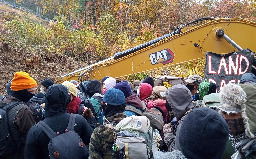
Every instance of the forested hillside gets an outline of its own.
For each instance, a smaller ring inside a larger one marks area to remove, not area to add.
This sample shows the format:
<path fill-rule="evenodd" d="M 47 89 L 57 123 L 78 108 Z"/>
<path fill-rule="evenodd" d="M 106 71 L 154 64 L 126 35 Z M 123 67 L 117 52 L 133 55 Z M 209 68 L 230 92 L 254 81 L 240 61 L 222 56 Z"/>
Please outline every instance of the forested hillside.
<path fill-rule="evenodd" d="M 49 77 L 53 78 L 64 74 L 106 58 L 116 53 L 133 47 L 171 32 L 180 25 L 196 19 L 209 16 L 214 17 L 228 17 L 233 18 L 238 17 L 256 21 L 256 3 L 252 0 L 243 1 L 227 0 L 207 0 L 203 1 L 189 0 L 111 0 L 16 0 L 5 0 L 4 2 L 11 5 L 0 4 L 0 35 L 1 51 L 0 68 L 2 77 L 0 81 L 0 92 L 4 92 L 5 83 L 12 78 L 14 72 L 23 70 L 29 72 L 39 83 L 44 77 Z"/>

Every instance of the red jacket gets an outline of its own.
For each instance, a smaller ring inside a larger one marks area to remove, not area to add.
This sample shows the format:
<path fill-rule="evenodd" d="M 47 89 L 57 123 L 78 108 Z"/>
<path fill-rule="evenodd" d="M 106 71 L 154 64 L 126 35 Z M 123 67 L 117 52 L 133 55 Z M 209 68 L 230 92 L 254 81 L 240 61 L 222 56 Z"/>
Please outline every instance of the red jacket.
<path fill-rule="evenodd" d="M 77 114 L 78 112 L 79 106 L 81 103 L 81 99 L 78 97 L 74 97 L 76 98 L 73 98 L 71 102 L 68 104 L 67 108 L 67 112 L 70 113 Z"/>

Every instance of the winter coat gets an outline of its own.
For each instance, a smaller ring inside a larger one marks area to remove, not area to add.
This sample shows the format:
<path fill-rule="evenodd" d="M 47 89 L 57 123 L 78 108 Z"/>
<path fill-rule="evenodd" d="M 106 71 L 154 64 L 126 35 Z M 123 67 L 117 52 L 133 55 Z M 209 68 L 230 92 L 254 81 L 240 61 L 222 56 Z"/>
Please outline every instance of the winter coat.
<path fill-rule="evenodd" d="M 59 84 L 55 84 L 48 89 L 46 95 L 45 101 L 46 103 L 45 108 L 45 112 L 46 118 L 43 120 L 53 131 L 63 133 L 68 126 L 69 118 L 70 114 L 66 113 L 67 105 L 69 101 L 68 89 L 64 86 Z M 34 125 L 29 131 L 26 141 L 24 153 L 25 158 L 32 159 L 49 159 L 48 144 L 50 140 L 49 138 L 42 130 L 38 125 Z M 88 145 L 90 140 L 91 132 L 92 134 L 92 129 L 85 119 L 80 115 L 76 115 L 74 129 L 78 134 L 86 145 Z"/>
<path fill-rule="evenodd" d="M 76 114 L 78 113 L 79 106 L 81 103 L 81 99 L 79 97 L 75 97 L 75 99 L 74 97 L 68 105 L 67 108 L 67 112 L 71 114 L 71 113 Z"/>
<path fill-rule="evenodd" d="M 176 86 L 171 87 L 167 90 L 167 94 L 166 98 L 168 102 L 171 107 L 174 114 L 177 120 L 177 122 L 166 124 L 163 129 L 164 135 L 164 141 L 167 145 L 168 147 L 168 151 L 170 151 L 174 150 L 177 145 L 175 147 L 175 138 L 178 133 L 177 131 L 177 127 L 181 124 L 186 112 L 189 112 L 190 109 L 194 107 L 193 106 L 191 94 L 189 90 L 186 86 L 180 84 L 174 85 Z"/>
<path fill-rule="evenodd" d="M 50 140 L 48 136 L 37 126 L 39 125 L 34 125 L 30 130 L 27 137 L 26 141 L 25 150 L 25 154 L 24 152 L 25 159 L 49 159 L 49 155 L 48 146 Z M 67 127 L 68 127 L 69 118 L 70 114 L 66 113 L 63 112 L 59 114 L 54 116 L 48 117 L 44 120 L 43 121 L 55 132 L 57 132 L 64 133 Z M 76 115 L 75 124 L 74 130 L 81 138 L 86 145 L 88 145 L 90 140 L 90 137 L 92 133 L 92 129 L 85 119 L 80 115 Z"/>
<path fill-rule="evenodd" d="M 23 158 L 23 154 L 25 142 L 25 139 L 29 130 L 35 123 L 35 121 L 32 112 L 28 106 L 23 102 L 22 102 L 18 99 L 12 96 L 8 95 L 6 95 L 5 98 L 3 98 L 2 102 L 8 104 L 10 104 L 14 102 L 21 102 L 21 105 L 23 105 L 19 110 L 17 109 L 18 112 L 16 116 L 14 121 L 9 121 L 9 130 L 11 126 L 17 128 L 15 129 L 11 132 L 9 133 L 14 134 L 15 134 L 20 137 L 19 138 L 15 140 L 19 140 L 19 144 L 17 144 L 17 152 L 7 156 L 5 156 L 2 158 L 8 159 L 17 158 L 18 155 L 20 157 L 18 158 Z M 18 104 L 17 106 L 12 109 L 14 109 L 18 108 Z"/>

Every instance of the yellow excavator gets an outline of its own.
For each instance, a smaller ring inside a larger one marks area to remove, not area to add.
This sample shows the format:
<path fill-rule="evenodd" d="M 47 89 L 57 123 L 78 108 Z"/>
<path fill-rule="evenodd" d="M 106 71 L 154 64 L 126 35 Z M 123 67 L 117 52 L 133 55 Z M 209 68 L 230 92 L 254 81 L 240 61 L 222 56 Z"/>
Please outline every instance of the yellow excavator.
<path fill-rule="evenodd" d="M 135 74 L 140 73 L 173 67 L 178 64 L 183 64 L 187 62 L 192 62 L 196 60 L 205 58 L 207 52 L 223 55 L 233 52 L 237 52 L 245 50 L 252 53 L 256 51 L 256 23 L 245 19 L 235 18 L 219 18 L 205 17 L 179 26 L 171 33 L 145 43 L 133 48 L 117 53 L 111 57 L 75 71 L 56 78 L 56 81 L 60 83 L 66 80 L 74 80 L 81 81 L 91 79 L 96 79 L 101 80 L 103 77 L 108 76 L 114 77 L 120 79 L 127 79 L 127 77 Z M 252 71 L 255 71 L 255 59 L 251 63 L 252 67 Z M 225 70 L 225 65 L 222 66 Z"/>

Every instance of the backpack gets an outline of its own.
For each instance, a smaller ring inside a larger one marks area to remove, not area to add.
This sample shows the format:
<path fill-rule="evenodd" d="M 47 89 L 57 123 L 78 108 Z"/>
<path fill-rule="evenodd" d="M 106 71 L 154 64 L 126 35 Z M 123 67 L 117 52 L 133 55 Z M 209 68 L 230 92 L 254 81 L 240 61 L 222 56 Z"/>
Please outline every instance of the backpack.
<path fill-rule="evenodd" d="M 118 159 L 124 159 L 128 158 L 133 159 L 148 159 L 152 157 L 152 129 L 150 126 L 150 121 L 144 116 L 133 116 L 122 119 L 115 127 L 116 132 L 117 130 L 117 137 L 115 142 L 113 146 L 113 158 Z"/>
<path fill-rule="evenodd" d="M 98 99 L 97 99 L 93 97 L 92 97 L 88 99 L 91 103 L 94 108 L 96 115 L 98 118 L 100 115 L 100 111 L 101 113 L 100 109 L 101 105 Z"/>
<path fill-rule="evenodd" d="M 90 98 L 88 99 L 91 103 L 93 107 L 95 112 L 95 116 L 99 124 L 100 123 L 102 126 L 103 122 L 103 114 L 101 108 L 101 103 L 103 96 L 97 93 L 98 94 L 96 94 Z"/>
<path fill-rule="evenodd" d="M 49 155 L 51 159 L 56 159 L 54 158 L 63 159 L 81 159 L 88 158 L 89 156 L 88 150 L 86 146 L 83 142 L 79 135 L 74 131 L 75 118 L 75 114 L 70 114 L 70 116 L 68 126 L 64 133 L 57 135 L 57 133 L 52 130 L 46 123 L 42 121 L 37 124 L 50 139 L 50 141 L 48 145 Z"/>
<path fill-rule="evenodd" d="M 44 118 L 43 113 L 44 110 L 43 109 L 39 103 L 31 101 L 30 100 L 27 104 L 32 112 L 34 118 L 36 122 L 36 123 L 40 121 Z"/>
<path fill-rule="evenodd" d="M 22 140 L 19 136 L 19 134 L 14 124 L 13 123 L 15 119 L 15 118 L 19 111 L 23 106 L 24 105 L 20 103 L 22 102 L 15 102 L 8 104 L 1 102 L 0 105 L 0 151 L 0 159 L 2 155 L 3 156 L 13 153 L 17 151 L 21 142 L 18 141 L 26 141 L 24 140 L 26 139 Z"/>
<path fill-rule="evenodd" d="M 163 119 L 162 114 L 158 109 L 154 108 L 153 108 L 149 110 L 148 110 L 144 112 L 143 111 L 143 116 L 146 116 L 150 121 L 150 125 L 151 123 L 152 128 L 157 129 L 160 131 L 164 130 L 163 129 L 164 122 Z"/>
<path fill-rule="evenodd" d="M 124 113 L 125 113 L 127 117 L 134 115 L 137 116 L 141 116 L 142 114 L 142 110 L 139 109 L 134 106 L 130 105 L 126 105 Z"/>

